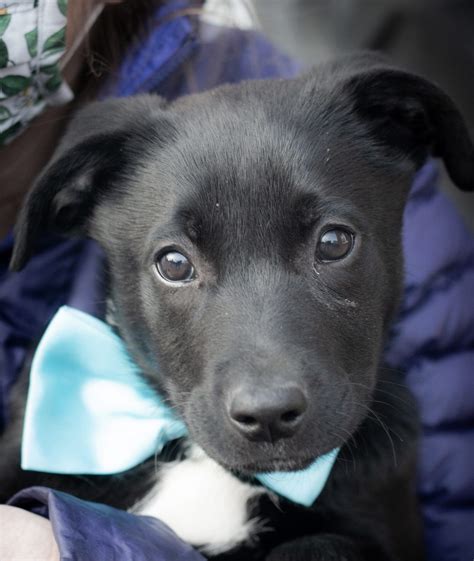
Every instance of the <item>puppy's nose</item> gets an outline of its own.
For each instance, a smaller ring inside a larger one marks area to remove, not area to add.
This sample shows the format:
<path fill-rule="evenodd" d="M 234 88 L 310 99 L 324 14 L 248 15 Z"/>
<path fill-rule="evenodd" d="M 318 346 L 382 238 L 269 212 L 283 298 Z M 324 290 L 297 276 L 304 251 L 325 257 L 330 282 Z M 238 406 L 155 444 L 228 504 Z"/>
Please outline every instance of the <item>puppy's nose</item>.
<path fill-rule="evenodd" d="M 249 440 L 274 442 L 279 439 L 293 436 L 301 425 L 307 406 L 307 400 L 302 390 L 296 386 L 283 387 L 263 389 L 245 388 L 237 388 L 229 404 L 228 413 L 232 423 L 239 432 Z"/>

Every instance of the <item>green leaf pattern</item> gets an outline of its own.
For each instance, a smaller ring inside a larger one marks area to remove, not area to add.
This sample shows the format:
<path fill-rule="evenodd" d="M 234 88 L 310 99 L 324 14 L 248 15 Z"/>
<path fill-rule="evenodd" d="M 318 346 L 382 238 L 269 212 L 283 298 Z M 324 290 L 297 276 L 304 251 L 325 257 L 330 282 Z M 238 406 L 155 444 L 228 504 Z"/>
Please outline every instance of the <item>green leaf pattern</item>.
<path fill-rule="evenodd" d="M 8 62 L 8 49 L 6 43 L 2 40 L 4 39 L 0 39 L 0 68 L 3 68 L 7 66 Z"/>
<path fill-rule="evenodd" d="M 33 58 L 37 56 L 38 34 L 38 29 L 37 27 L 32 30 L 24 34 L 24 35 L 26 42 L 28 51 L 31 57 Z"/>
<path fill-rule="evenodd" d="M 2 122 L 10 118 L 11 116 L 11 114 L 9 110 L 5 107 L 0 106 L 0 122 Z"/>
<path fill-rule="evenodd" d="M 0 15 L 0 36 L 1 38 L 4 34 L 11 20 L 11 15 L 7 13 Z"/>
<path fill-rule="evenodd" d="M 66 17 L 67 15 L 67 0 L 57 0 L 58 7 L 63 16 Z"/>
<path fill-rule="evenodd" d="M 0 91 L 7 97 L 15 95 L 21 92 L 26 89 L 31 82 L 31 77 L 28 77 L 20 75 L 8 75 L 0 79 Z"/>
<path fill-rule="evenodd" d="M 65 47 L 65 34 L 66 28 L 64 27 L 58 31 L 47 38 L 43 46 L 43 52 L 51 51 L 55 52 L 60 51 L 64 51 Z"/>
<path fill-rule="evenodd" d="M 58 65 L 50 65 L 41 67 L 41 72 L 51 77 L 46 81 L 45 86 L 48 90 L 48 91 L 53 92 L 57 90 L 60 86 L 62 82 L 62 77 Z"/>
<path fill-rule="evenodd" d="M 69 0 L 36 0 L 22 3 L 15 0 L 0 2 L 0 145 L 11 140 L 48 104 L 49 96 L 55 93 L 55 103 L 62 100 L 67 101 L 62 89 L 58 92 L 63 82 L 58 63 L 65 49 L 67 4 Z M 38 15 L 42 12 L 41 21 Z"/>

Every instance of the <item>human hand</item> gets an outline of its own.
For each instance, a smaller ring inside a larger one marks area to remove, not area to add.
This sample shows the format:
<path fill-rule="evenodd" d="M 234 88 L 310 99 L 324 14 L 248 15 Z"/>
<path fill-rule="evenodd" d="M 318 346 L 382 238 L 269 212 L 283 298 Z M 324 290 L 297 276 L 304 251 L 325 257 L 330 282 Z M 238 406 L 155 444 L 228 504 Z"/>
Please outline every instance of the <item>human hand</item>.
<path fill-rule="evenodd" d="M 50 521 L 42 517 L 19 508 L 4 505 L 0 505 L 0 561 L 59 561 L 60 557 L 58 547 L 54 537 Z"/>

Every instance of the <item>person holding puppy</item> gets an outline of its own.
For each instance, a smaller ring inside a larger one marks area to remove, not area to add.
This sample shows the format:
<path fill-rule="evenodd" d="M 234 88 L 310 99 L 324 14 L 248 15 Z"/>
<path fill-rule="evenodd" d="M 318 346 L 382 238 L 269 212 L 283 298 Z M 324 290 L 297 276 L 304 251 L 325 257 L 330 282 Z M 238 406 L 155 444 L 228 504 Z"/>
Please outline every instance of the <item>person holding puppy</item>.
<path fill-rule="evenodd" d="M 265 42 L 251 34 L 230 32 L 222 34 L 200 26 L 193 14 L 201 5 L 195 2 L 141 2 L 127 7 L 127 2 L 105 7 L 93 1 L 66 4 L 59 1 L 50 14 L 41 1 L 30 10 L 42 10 L 41 15 L 52 19 L 48 29 L 29 30 L 26 51 L 36 63 L 38 48 L 43 48 L 41 92 L 37 92 L 37 69 L 29 76 L 30 64 L 2 75 L 3 113 L 1 169 L 5 198 L 1 205 L 3 233 L 2 256 L 8 261 L 12 244 L 11 228 L 22 199 L 56 148 L 64 128 L 77 107 L 86 101 L 97 97 L 129 95 L 151 90 L 168 98 L 245 78 L 291 75 L 296 69 L 286 58 L 277 56 Z M 442 337 L 431 329 L 430 302 L 442 289 L 444 301 L 455 303 L 469 297 L 472 280 L 467 264 L 474 259 L 474 248 L 454 212 L 435 189 L 436 173 L 432 163 L 421 172 L 414 187 L 411 205 L 406 212 L 406 257 L 411 277 L 407 278 L 406 299 L 387 354 L 391 366 L 405 368 L 423 407 L 423 392 L 415 375 L 428 360 L 443 368 L 443 351 L 447 348 L 452 356 L 449 332 Z M 31 344 L 40 335 L 54 311 L 65 302 L 90 313 L 100 315 L 98 291 L 94 278 L 100 259 L 95 247 L 89 243 L 49 238 L 41 241 L 39 252 L 19 275 L 5 274 L 2 280 L 2 307 L 5 311 L 1 326 L 3 331 L 1 372 L 3 393 L 3 425 L 7 425 L 9 395 Z M 53 559 L 59 556 L 58 547 L 66 547 L 60 525 L 67 528 L 68 520 L 54 519 L 55 539 L 46 519 L 13 507 L 3 507 L 2 514 L 8 538 L 0 552 L 6 558 L 12 551 L 18 556 L 39 551 L 39 542 L 45 547 L 44 555 Z M 420 239 L 418 228 L 435 215 L 439 230 L 462 238 L 467 258 L 462 260 L 467 273 L 453 280 L 453 271 L 460 270 L 460 259 L 451 259 L 454 246 L 437 239 L 435 252 L 430 238 Z M 8 50 L 6 70 L 14 52 L 8 39 L 9 26 L 20 25 L 27 12 L 6 6 L 2 25 L 4 50 Z M 116 30 L 123 26 L 114 52 L 100 51 L 100 41 L 106 29 Z M 472 344 L 467 337 L 459 351 L 460 373 L 472 362 Z M 143 529 L 138 518 L 127 514 L 127 539 L 137 539 Z M 457 327 L 466 334 L 474 319 L 456 316 Z M 43 496 L 38 501 L 49 506 L 51 517 L 59 496 Z M 171 546 L 182 555 L 193 555 L 184 545 L 171 540 Z M 436 260 L 419 266 L 420 255 L 436 255 Z M 457 548 L 467 547 L 468 533 L 458 536 Z M 151 530 L 164 543 L 164 529 L 156 527 Z M 95 512 L 82 505 L 84 518 L 93 518 Z M 215 52 L 220 52 L 224 65 L 215 64 Z M 66 49 L 60 38 L 66 22 Z M 439 309 L 435 314 L 438 320 L 448 313 Z M 469 513 L 462 512 L 464 523 L 470 522 Z M 83 557 L 92 559 L 91 549 L 83 552 Z M 445 530 L 436 538 L 449 540 Z M 155 28 L 146 30 L 149 21 L 155 22 Z M 102 528 L 102 540 L 107 541 L 107 531 Z M 96 74 L 87 74 L 87 62 Z M 431 485 L 436 483 L 436 474 L 431 474 Z M 205 41 L 205 32 L 214 36 Z M 18 540 L 20 534 L 31 539 Z M 40 21 L 39 14 L 30 13 Z"/>

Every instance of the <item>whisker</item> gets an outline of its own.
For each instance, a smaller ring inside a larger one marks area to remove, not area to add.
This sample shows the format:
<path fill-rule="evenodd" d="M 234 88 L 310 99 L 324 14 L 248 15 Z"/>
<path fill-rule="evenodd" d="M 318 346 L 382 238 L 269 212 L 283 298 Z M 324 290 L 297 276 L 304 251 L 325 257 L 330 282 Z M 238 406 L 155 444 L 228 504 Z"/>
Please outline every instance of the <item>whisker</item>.
<path fill-rule="evenodd" d="M 397 468 L 398 464 L 395 446 L 391 435 L 389 430 L 377 414 L 371 409 L 369 409 L 369 415 L 372 414 L 379 423 L 382 428 L 386 434 L 390 442 L 394 460 L 394 464 Z M 402 440 L 399 435 L 395 435 L 401 440 Z M 396 434 L 395 431 L 394 434 Z"/>

